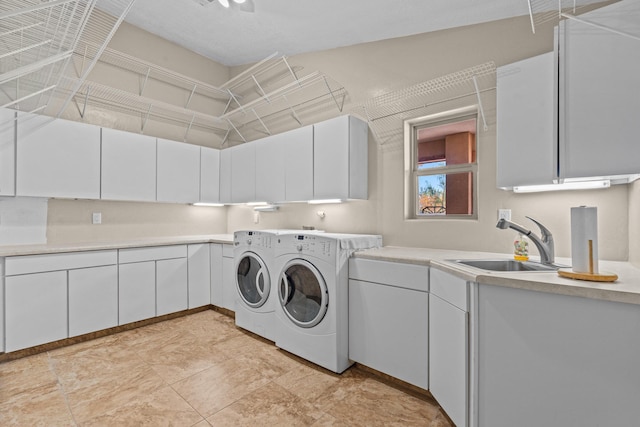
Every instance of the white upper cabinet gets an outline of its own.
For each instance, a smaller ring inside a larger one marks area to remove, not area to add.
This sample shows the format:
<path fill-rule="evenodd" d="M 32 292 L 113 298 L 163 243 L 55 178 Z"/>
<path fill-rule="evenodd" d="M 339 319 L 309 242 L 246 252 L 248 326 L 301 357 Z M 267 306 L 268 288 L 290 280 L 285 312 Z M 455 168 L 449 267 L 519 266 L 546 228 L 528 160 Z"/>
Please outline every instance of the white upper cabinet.
<path fill-rule="evenodd" d="M 199 201 L 205 203 L 218 203 L 220 200 L 220 150 L 206 147 L 200 147 L 200 196 Z"/>
<path fill-rule="evenodd" d="M 232 201 L 231 194 L 231 149 L 220 150 L 220 172 L 219 199 L 221 203 L 229 203 Z"/>
<path fill-rule="evenodd" d="M 0 196 L 11 196 L 15 195 L 15 110 L 0 108 Z"/>
<path fill-rule="evenodd" d="M 281 135 L 281 143 L 283 147 L 284 157 L 285 185 L 285 201 L 304 201 L 313 199 L 313 181 L 314 177 L 313 156 L 313 126 L 307 126 L 287 132 Z"/>
<path fill-rule="evenodd" d="M 21 196 L 100 199 L 100 128 L 82 123 L 28 114 L 20 114 L 17 125 L 18 130 L 17 147 L 17 178 L 16 195 Z"/>
<path fill-rule="evenodd" d="M 314 199 L 367 199 L 368 145 L 368 124 L 352 116 L 342 116 L 314 125 L 314 132 L 313 154 L 314 162 Z"/>
<path fill-rule="evenodd" d="M 639 40 L 576 21 L 568 20 L 560 23 L 559 31 L 560 71 L 559 75 L 560 103 L 560 170 L 562 178 L 632 174 L 640 173 L 640 148 L 635 127 L 640 116 L 640 45 Z M 582 20 L 630 34 L 638 34 L 640 18 L 640 2 L 623 1 L 580 15 Z"/>
<path fill-rule="evenodd" d="M 256 158 L 255 143 L 246 143 L 230 148 L 231 154 L 231 201 L 234 203 L 243 203 L 255 201 L 256 177 Z"/>
<path fill-rule="evenodd" d="M 156 201 L 156 137 L 103 128 L 102 139 L 101 198 L 109 200 Z"/>
<path fill-rule="evenodd" d="M 502 188 L 511 188 L 515 186 L 551 183 L 556 176 L 554 140 L 556 95 L 554 73 L 554 52 L 522 60 L 497 69 L 497 187 Z"/>
<path fill-rule="evenodd" d="M 200 198 L 200 146 L 161 139 L 159 138 L 157 142 L 157 201 L 166 202 L 191 203 L 198 202 Z"/>
<path fill-rule="evenodd" d="M 255 180 L 255 199 L 260 201 L 273 202 L 285 201 L 285 152 L 283 142 L 284 133 L 264 138 L 251 144 L 255 146 L 255 156 L 257 160 L 255 168 L 256 173 Z"/>

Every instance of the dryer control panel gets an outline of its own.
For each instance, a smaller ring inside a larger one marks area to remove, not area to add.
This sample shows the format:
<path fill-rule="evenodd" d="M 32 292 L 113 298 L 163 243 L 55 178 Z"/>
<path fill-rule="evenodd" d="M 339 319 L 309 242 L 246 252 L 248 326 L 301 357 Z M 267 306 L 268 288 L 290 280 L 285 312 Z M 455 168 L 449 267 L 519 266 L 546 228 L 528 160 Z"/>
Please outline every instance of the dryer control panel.
<path fill-rule="evenodd" d="M 292 234 L 278 236 L 278 243 L 277 252 L 282 253 L 297 253 L 301 255 L 310 255 L 325 259 L 329 259 L 336 254 L 337 240 L 314 234 Z"/>

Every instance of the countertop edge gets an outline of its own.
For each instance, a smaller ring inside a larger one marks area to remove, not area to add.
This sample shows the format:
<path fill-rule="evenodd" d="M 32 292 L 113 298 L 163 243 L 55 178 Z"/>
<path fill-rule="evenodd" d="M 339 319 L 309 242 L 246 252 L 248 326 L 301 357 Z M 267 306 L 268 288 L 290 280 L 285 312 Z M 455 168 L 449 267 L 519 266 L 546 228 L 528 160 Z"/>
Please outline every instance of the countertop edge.
<path fill-rule="evenodd" d="M 4 246 L 0 246 L 0 257 L 22 256 L 29 255 L 41 255 L 58 253 L 77 252 L 123 249 L 145 247 L 210 243 L 233 244 L 233 234 L 216 234 L 212 235 L 171 236 L 155 238 L 145 238 L 107 242 L 85 242 L 58 244 L 24 245 Z"/>

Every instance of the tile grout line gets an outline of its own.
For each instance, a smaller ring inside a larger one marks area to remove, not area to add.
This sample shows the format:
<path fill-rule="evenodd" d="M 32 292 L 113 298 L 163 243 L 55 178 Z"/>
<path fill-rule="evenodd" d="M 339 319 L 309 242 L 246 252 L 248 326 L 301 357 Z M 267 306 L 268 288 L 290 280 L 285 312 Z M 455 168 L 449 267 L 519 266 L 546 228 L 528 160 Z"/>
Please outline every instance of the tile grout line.
<path fill-rule="evenodd" d="M 50 371 L 55 375 L 57 386 L 60 391 L 65 402 L 65 404 L 69 412 L 72 421 L 75 426 L 79 425 L 76 419 L 69 402 L 67 393 L 55 367 L 55 363 L 52 357 L 50 352 L 47 352 L 47 358 Z"/>

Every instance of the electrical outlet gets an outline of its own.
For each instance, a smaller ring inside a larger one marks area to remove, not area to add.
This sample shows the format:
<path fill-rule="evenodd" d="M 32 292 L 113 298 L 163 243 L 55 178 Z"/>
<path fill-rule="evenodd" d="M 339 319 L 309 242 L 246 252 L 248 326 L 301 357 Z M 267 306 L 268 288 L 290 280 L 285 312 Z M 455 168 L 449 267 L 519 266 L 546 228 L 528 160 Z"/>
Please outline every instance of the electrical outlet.
<path fill-rule="evenodd" d="M 254 224 L 258 224 L 260 219 L 260 213 L 256 211 L 256 212 L 253 213 L 253 218 Z"/>
<path fill-rule="evenodd" d="M 102 221 L 101 214 L 100 212 L 95 212 L 93 213 L 92 214 L 92 224 L 96 225 L 97 224 L 101 224 Z"/>
<path fill-rule="evenodd" d="M 498 209 L 498 220 L 503 219 L 510 221 L 511 219 L 511 209 Z"/>

